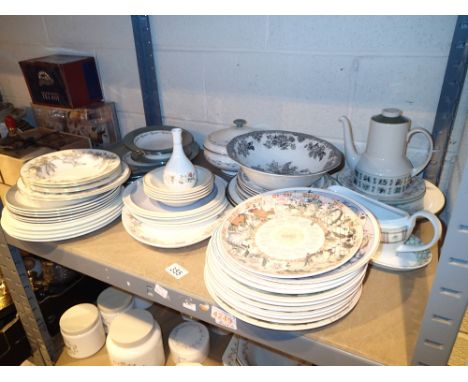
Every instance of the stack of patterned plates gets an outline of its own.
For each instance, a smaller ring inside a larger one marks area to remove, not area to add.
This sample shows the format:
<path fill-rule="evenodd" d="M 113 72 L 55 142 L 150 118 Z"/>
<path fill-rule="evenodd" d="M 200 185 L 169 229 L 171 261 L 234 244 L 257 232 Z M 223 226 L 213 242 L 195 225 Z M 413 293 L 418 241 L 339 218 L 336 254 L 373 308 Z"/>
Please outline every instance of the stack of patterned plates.
<path fill-rule="evenodd" d="M 1 221 L 2 226 L 9 235 L 25 241 L 54 241 L 72 238 L 91 232 L 106 225 L 120 216 L 122 206 L 120 186 L 129 178 L 130 171 L 127 165 L 121 162 L 119 156 L 108 151 L 92 149 L 71 149 L 42 155 L 24 164 L 20 171 L 20 177 L 16 185 L 7 192 L 5 200 L 6 204 Z"/>
<path fill-rule="evenodd" d="M 145 194 L 151 198 L 159 201 L 169 206 L 180 207 L 192 204 L 211 193 L 214 185 L 214 175 L 206 168 L 199 166 L 194 166 L 197 173 L 197 182 L 194 187 L 186 190 L 177 191 L 166 186 L 163 177 L 164 167 L 155 169 L 145 175 L 143 179 L 143 185 Z"/>
<path fill-rule="evenodd" d="M 338 183 L 350 189 L 389 205 L 402 209 L 412 214 L 417 211 L 423 209 L 436 213 L 440 211 L 444 204 L 444 197 L 440 198 L 441 191 L 433 193 L 438 188 L 429 182 L 418 176 L 412 177 L 407 189 L 400 195 L 393 197 L 386 195 L 379 196 L 367 194 L 357 188 L 354 184 L 354 176 L 352 172 L 348 170 L 345 170 L 337 174 Z M 439 202 L 431 203 L 434 198 L 437 198 Z"/>
<path fill-rule="evenodd" d="M 209 181 L 208 194 L 201 192 L 194 202 L 188 205 L 178 206 L 170 206 L 160 200 L 155 199 L 152 195 L 148 195 L 145 181 L 146 177 L 138 180 L 126 187 L 123 197 L 124 207 L 122 214 L 123 225 L 129 234 L 137 240 L 148 245 L 164 248 L 177 248 L 187 246 L 204 240 L 211 236 L 213 230 L 217 227 L 227 211 L 229 204 L 225 196 L 226 181 L 219 177 L 215 177 L 206 169 L 197 166 L 198 174 L 202 174 L 201 183 L 206 183 L 205 178 L 212 178 L 215 182 Z M 205 185 L 199 189 L 205 189 Z"/>
<path fill-rule="evenodd" d="M 237 205 L 251 197 L 271 191 L 258 185 L 250 179 L 248 175 L 241 168 L 235 177 L 230 180 L 226 194 L 229 201 L 233 206 Z M 317 188 L 325 188 L 337 182 L 332 178 L 326 174 L 313 183 L 310 187 Z"/>
<path fill-rule="evenodd" d="M 208 291 L 221 307 L 243 321 L 266 328 L 281 330 L 301 330 L 315 328 L 329 324 L 348 314 L 358 302 L 368 263 L 378 247 L 380 238 L 380 228 L 374 216 L 365 208 L 351 199 L 326 190 L 305 188 L 298 188 L 274 191 L 248 199 L 229 212 L 212 237 L 207 248 L 205 271 L 205 281 Z"/>

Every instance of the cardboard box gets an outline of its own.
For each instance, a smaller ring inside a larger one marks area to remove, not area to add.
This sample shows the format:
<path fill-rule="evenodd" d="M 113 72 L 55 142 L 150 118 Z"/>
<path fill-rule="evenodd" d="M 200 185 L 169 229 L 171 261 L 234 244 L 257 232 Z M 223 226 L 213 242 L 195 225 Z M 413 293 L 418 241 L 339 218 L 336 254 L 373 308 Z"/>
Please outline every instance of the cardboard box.
<path fill-rule="evenodd" d="M 55 131 L 49 129 L 35 128 L 20 135 L 27 143 L 30 138 L 35 144 L 22 147 L 14 150 L 0 149 L 0 173 L 4 184 L 9 185 L 15 185 L 20 175 L 20 169 L 25 162 L 38 156 L 51 152 L 59 150 L 77 148 L 91 148 L 91 144 L 89 138 Z"/>
<path fill-rule="evenodd" d="M 69 108 L 82 107 L 102 100 L 103 96 L 97 71 L 94 58 L 89 56 L 57 55 L 53 55 L 21 61 L 19 63 L 28 87 L 33 103 L 45 105 L 66 107 Z"/>
<path fill-rule="evenodd" d="M 6 194 L 11 187 L 11 186 L 3 184 L 0 183 L 0 196 L 3 206 L 6 206 L 5 199 Z"/>

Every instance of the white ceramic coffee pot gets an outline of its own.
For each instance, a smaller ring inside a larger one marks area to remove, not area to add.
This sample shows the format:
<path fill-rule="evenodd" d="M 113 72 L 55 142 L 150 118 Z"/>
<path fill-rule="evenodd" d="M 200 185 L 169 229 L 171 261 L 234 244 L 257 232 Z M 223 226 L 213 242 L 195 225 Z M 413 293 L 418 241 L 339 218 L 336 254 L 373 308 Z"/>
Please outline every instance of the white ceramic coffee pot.
<path fill-rule="evenodd" d="M 378 195 L 393 195 L 397 196 L 405 191 L 409 184 L 412 177 L 418 174 L 426 167 L 430 160 L 433 147 L 432 137 L 428 131 L 422 128 L 415 128 L 410 130 L 411 121 L 402 115 L 402 111 L 394 108 L 382 109 L 382 113 L 371 118 L 365 153 L 359 154 L 356 149 L 352 137 L 352 130 L 350 120 L 345 116 L 340 117 L 344 130 L 345 152 L 345 158 L 348 165 L 354 172 L 354 185 L 359 189 L 369 194 Z M 429 146 L 428 154 L 423 163 L 418 166 L 414 167 L 406 155 L 407 145 L 412 136 L 419 133 L 427 138 Z"/>

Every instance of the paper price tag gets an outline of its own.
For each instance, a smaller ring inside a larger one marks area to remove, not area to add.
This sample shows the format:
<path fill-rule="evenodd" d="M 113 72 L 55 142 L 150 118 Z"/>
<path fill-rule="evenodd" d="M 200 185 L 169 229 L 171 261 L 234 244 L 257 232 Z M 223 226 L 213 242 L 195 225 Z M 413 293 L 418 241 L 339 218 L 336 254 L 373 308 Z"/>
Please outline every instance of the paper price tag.
<path fill-rule="evenodd" d="M 185 268 L 180 265 L 176 263 L 174 263 L 165 269 L 166 271 L 167 272 L 174 277 L 174 278 L 179 279 L 183 277 L 189 273 Z"/>
<path fill-rule="evenodd" d="M 237 330 L 237 327 L 236 318 L 232 315 L 214 306 L 212 306 L 211 311 L 211 316 L 215 321 L 218 324 L 231 329 L 236 330 Z"/>
<path fill-rule="evenodd" d="M 184 301 L 182 305 L 183 305 L 183 307 L 189 310 L 196 312 L 197 309 L 196 304 L 189 301 Z"/>
<path fill-rule="evenodd" d="M 154 288 L 154 291 L 159 295 L 165 299 L 169 298 L 168 297 L 168 291 L 164 288 L 157 284 L 156 284 Z"/>

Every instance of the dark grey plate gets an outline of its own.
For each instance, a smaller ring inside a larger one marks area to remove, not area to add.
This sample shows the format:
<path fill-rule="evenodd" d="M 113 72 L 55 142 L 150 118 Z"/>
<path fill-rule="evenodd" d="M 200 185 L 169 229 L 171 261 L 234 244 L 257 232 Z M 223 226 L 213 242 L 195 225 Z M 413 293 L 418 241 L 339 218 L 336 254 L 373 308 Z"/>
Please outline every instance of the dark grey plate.
<path fill-rule="evenodd" d="M 143 174 L 155 168 L 163 166 L 168 162 L 169 158 L 167 160 L 163 160 L 150 162 L 146 159 L 145 162 L 138 163 L 133 157 L 131 162 L 125 160 L 125 156 L 128 155 L 128 152 L 121 155 L 122 160 L 123 160 L 129 165 L 132 172 L 132 176 L 136 175 Z M 187 156 L 191 161 L 200 153 L 200 147 L 194 140 L 186 152 Z"/>
<path fill-rule="evenodd" d="M 154 155 L 168 153 L 172 152 L 172 147 L 167 149 L 155 150 L 142 149 L 136 146 L 134 143 L 135 138 L 140 135 L 148 132 L 155 131 L 171 131 L 175 126 L 148 126 L 146 127 L 139 128 L 125 135 L 123 142 L 126 147 L 130 150 L 136 153 Z M 184 129 L 182 129 L 182 143 L 184 147 L 189 146 L 193 143 L 193 137 L 191 133 Z"/>

